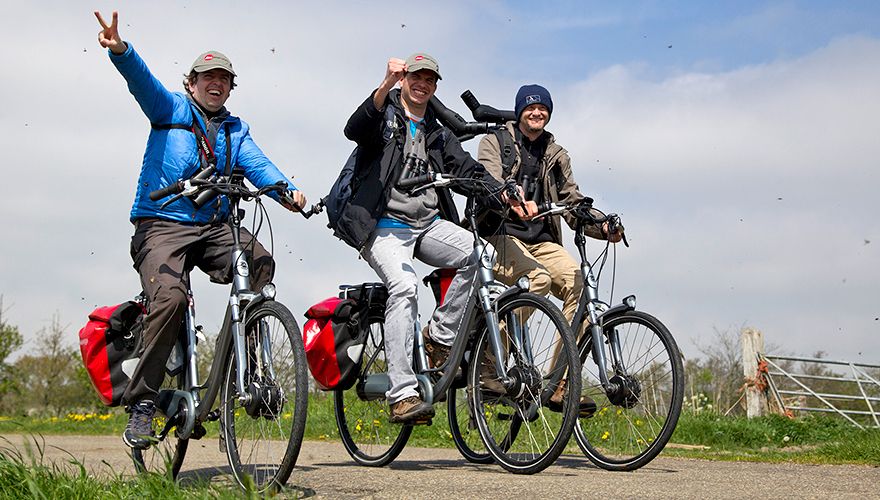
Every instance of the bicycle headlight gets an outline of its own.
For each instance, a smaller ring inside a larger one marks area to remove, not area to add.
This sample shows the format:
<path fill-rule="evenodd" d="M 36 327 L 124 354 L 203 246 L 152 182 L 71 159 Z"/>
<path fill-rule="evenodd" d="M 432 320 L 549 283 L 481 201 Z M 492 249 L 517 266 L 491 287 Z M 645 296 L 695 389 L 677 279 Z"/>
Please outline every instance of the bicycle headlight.
<path fill-rule="evenodd" d="M 623 299 L 623 303 L 628 307 L 634 309 L 636 308 L 636 299 L 635 295 L 629 295 Z"/>
<path fill-rule="evenodd" d="M 276 294 L 276 288 L 274 284 L 270 283 L 262 287 L 261 293 L 264 298 L 271 300 L 275 298 Z"/>
<path fill-rule="evenodd" d="M 521 289 L 525 291 L 528 291 L 530 286 L 530 281 L 528 277 L 529 276 L 522 276 L 516 281 L 516 285 Z"/>

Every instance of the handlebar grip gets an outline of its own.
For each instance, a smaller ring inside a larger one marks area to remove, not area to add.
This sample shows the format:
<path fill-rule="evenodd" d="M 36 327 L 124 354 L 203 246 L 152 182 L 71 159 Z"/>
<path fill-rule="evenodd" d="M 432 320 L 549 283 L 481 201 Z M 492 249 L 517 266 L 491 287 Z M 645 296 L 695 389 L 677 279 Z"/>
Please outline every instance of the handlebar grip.
<path fill-rule="evenodd" d="M 412 177 L 407 178 L 403 180 L 398 183 L 398 187 L 403 188 L 408 188 L 424 184 L 428 184 L 434 180 L 434 176 L 431 174 L 423 174 L 423 175 Z"/>
<path fill-rule="evenodd" d="M 153 191 L 149 194 L 149 198 L 153 201 L 157 201 L 170 195 L 180 193 L 184 188 L 184 181 L 178 181 L 163 188 Z"/>

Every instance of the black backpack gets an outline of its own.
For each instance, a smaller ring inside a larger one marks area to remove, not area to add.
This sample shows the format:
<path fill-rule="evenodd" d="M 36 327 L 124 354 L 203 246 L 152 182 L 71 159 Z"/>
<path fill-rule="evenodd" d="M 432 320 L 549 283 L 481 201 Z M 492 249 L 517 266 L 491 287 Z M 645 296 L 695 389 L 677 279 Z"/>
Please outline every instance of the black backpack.
<path fill-rule="evenodd" d="M 360 148 L 356 146 L 344 164 L 339 175 L 327 195 L 321 200 L 327 213 L 328 219 L 327 227 L 333 230 L 335 236 L 340 237 L 337 233 L 338 222 L 344 210 L 348 205 L 352 197 L 357 191 L 359 183 L 355 175 L 360 157 Z M 383 127 L 383 146 L 394 137 L 397 120 L 393 106 L 386 106 Z"/>
<path fill-rule="evenodd" d="M 510 176 L 516 157 L 514 149 L 514 142 L 513 138 L 506 128 L 502 127 L 497 127 L 493 132 L 498 142 L 501 154 L 501 159 L 503 174 L 503 178 L 506 179 Z"/>

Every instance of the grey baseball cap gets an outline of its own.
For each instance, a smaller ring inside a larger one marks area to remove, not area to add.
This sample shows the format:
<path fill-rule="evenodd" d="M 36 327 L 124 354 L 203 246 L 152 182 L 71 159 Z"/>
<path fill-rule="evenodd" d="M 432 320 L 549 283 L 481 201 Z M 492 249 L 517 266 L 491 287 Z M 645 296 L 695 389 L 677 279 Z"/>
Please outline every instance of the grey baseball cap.
<path fill-rule="evenodd" d="M 190 72 L 195 71 L 199 73 L 211 70 L 212 69 L 223 69 L 235 76 L 237 76 L 233 69 L 231 61 L 223 54 L 217 51 L 209 51 L 198 56 L 192 65 Z"/>
<path fill-rule="evenodd" d="M 442 78 L 439 71 L 439 66 L 436 60 L 430 55 L 423 53 L 415 53 L 408 57 L 405 62 L 407 68 L 407 72 L 415 72 L 424 69 L 432 70 L 437 76 L 438 80 Z"/>

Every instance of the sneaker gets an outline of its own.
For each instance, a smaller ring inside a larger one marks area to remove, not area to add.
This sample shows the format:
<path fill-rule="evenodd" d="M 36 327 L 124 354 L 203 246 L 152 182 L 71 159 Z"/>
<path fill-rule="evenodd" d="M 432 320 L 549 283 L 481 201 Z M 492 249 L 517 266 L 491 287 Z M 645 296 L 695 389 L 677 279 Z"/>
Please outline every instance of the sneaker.
<path fill-rule="evenodd" d="M 547 408 L 555 412 L 562 412 L 563 408 L 563 403 L 566 393 L 566 379 L 560 381 L 556 390 L 547 403 Z M 593 399 L 585 395 L 581 395 L 578 408 L 578 418 L 591 418 L 596 411 L 597 405 Z"/>
<path fill-rule="evenodd" d="M 405 424 L 432 419 L 435 413 L 433 406 L 423 401 L 417 396 L 411 396 L 390 405 L 390 415 L 389 419 L 391 423 L 401 423 Z"/>
<path fill-rule="evenodd" d="M 130 406 L 130 417 L 123 435 L 123 440 L 127 446 L 136 449 L 147 449 L 155 440 L 155 434 L 152 427 L 152 422 L 156 409 L 155 404 L 151 401 L 142 401 L 138 403 Z"/>

